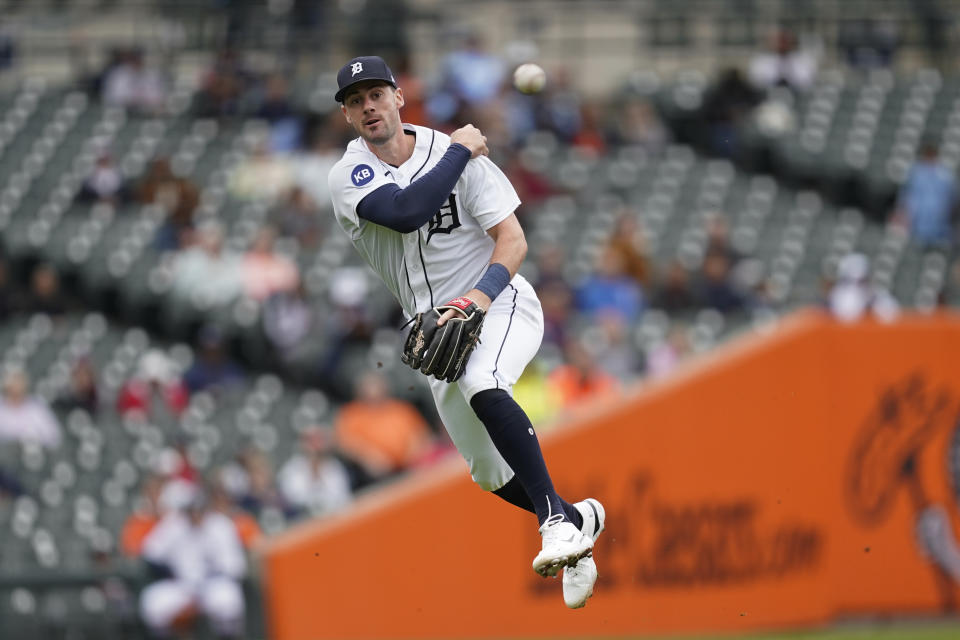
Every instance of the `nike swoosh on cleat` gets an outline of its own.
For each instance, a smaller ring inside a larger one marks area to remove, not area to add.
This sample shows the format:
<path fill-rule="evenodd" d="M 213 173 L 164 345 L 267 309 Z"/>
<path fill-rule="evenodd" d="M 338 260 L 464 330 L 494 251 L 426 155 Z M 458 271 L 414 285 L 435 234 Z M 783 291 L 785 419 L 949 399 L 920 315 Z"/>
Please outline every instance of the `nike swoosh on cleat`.
<path fill-rule="evenodd" d="M 575 539 L 575 535 L 571 535 L 570 537 L 562 541 L 565 542 L 573 542 Z"/>

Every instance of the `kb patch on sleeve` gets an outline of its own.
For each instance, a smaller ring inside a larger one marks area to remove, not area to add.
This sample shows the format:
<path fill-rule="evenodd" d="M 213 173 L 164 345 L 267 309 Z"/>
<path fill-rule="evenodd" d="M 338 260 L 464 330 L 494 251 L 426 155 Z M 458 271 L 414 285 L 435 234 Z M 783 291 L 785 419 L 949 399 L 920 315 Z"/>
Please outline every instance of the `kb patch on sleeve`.
<path fill-rule="evenodd" d="M 354 167 L 351 173 L 351 179 L 355 186 L 363 186 L 372 180 L 374 176 L 373 170 L 367 165 L 361 164 Z"/>

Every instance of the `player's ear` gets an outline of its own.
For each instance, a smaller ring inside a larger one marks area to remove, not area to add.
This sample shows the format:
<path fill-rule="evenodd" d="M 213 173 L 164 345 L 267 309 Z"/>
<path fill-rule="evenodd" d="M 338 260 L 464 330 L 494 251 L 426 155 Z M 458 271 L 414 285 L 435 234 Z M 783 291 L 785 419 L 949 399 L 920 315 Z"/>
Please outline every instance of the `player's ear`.
<path fill-rule="evenodd" d="M 396 88 L 394 91 L 397 107 L 399 108 L 404 106 L 405 102 L 402 90 L 401 88 Z"/>
<path fill-rule="evenodd" d="M 352 122 L 345 106 L 342 102 L 340 106 L 341 111 L 343 114 L 345 118 L 348 123 L 352 124 Z"/>

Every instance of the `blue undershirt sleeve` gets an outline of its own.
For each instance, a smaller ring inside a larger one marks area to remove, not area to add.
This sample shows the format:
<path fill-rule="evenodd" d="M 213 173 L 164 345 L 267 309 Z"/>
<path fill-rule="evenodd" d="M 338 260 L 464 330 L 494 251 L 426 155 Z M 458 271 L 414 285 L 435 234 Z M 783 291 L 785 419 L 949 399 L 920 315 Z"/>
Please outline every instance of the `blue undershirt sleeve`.
<path fill-rule="evenodd" d="M 471 157 L 471 152 L 463 145 L 456 143 L 450 146 L 438 162 L 432 169 L 402 190 L 396 183 L 381 186 L 363 198 L 357 205 L 356 211 L 360 218 L 402 233 L 408 233 L 416 230 L 433 217 L 445 203 Z"/>

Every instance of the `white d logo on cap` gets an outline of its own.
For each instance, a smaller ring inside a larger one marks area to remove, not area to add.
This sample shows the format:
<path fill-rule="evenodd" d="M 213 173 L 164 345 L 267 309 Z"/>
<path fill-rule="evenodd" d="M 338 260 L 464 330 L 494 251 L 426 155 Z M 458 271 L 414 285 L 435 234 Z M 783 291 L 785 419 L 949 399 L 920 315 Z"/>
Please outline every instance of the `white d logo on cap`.
<path fill-rule="evenodd" d="M 352 72 L 351 77 L 352 77 L 359 73 L 363 71 L 363 66 L 361 62 L 354 62 L 351 67 Z"/>

